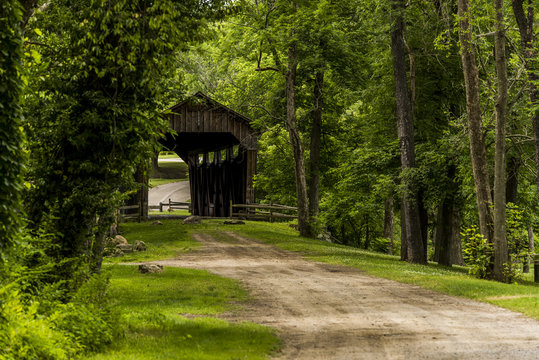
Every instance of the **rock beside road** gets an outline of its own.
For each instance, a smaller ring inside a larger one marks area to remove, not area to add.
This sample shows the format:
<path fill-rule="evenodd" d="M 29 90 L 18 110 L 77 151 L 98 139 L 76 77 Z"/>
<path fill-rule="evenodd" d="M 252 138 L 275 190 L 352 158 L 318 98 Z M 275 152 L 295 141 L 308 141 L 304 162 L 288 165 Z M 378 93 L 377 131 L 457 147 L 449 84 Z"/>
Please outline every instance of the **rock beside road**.
<path fill-rule="evenodd" d="M 245 223 L 245 222 L 241 220 L 231 219 L 229 220 L 225 220 L 223 224 L 228 225 L 244 225 Z"/>
<path fill-rule="evenodd" d="M 163 271 L 163 267 L 162 265 L 154 264 L 142 264 L 138 266 L 138 271 L 143 274 L 150 273 L 159 273 Z"/>
<path fill-rule="evenodd" d="M 201 224 L 201 218 L 197 216 L 190 216 L 185 219 L 184 219 L 182 223 L 187 225 L 188 224 Z"/>

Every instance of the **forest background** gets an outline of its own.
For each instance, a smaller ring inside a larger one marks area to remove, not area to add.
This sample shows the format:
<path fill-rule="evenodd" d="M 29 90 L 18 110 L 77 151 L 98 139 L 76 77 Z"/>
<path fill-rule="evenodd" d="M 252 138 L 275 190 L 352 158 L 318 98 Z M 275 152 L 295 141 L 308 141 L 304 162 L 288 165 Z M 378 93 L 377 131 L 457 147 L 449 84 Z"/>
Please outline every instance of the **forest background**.
<path fill-rule="evenodd" d="M 1 146 L 0 229 L 2 264 L 2 325 L 20 336 L 0 337 L 3 345 L 24 358 L 26 351 L 42 351 L 47 354 L 93 350 L 114 337 L 111 314 L 106 305 L 106 279 L 93 275 L 100 272 L 105 239 L 122 198 L 138 186 L 132 177 L 138 165 L 145 165 L 158 148 L 157 139 L 166 126 L 160 112 L 198 90 L 253 119 L 260 136 L 256 189 L 259 200 L 299 206 L 299 233 L 308 237 L 325 233 L 338 243 L 397 254 L 405 261 L 424 263 L 430 259 L 445 265 L 466 263 L 477 276 L 509 281 L 517 279 L 538 230 L 539 142 L 537 0 L 492 1 L 307 1 L 192 1 L 96 0 L 4 1 L 0 5 L 0 142 Z M 78 329 L 78 336 L 62 337 L 59 333 L 72 333 L 76 319 L 101 315 L 93 329 Z M 61 348 L 42 339 L 64 339 Z M 27 337 L 19 329 L 36 335 Z M 28 347 L 28 337 L 36 342 Z"/>

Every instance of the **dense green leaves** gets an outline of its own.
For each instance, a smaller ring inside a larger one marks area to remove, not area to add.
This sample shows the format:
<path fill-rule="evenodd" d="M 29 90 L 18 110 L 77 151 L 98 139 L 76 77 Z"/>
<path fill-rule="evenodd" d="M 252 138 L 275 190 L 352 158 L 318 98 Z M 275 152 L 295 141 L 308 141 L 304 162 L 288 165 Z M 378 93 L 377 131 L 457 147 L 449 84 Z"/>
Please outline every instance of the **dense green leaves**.
<path fill-rule="evenodd" d="M 17 0 L 7 0 L 0 3 L 0 172 L 1 176 L 0 181 L 0 263 L 5 252 L 14 241 L 19 231 L 20 223 L 20 194 L 23 186 L 22 175 L 24 156 L 23 152 L 22 113 L 20 105 L 20 99 L 23 85 L 22 72 L 22 31 L 20 25 L 22 17 L 22 8 Z"/>

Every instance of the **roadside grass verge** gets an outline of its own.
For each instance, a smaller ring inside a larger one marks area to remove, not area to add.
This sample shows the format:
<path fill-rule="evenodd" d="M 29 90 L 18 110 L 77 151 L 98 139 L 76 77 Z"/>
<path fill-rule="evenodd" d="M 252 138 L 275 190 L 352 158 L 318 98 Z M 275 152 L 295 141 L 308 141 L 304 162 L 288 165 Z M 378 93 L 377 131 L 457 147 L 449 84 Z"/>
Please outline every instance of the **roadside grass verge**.
<path fill-rule="evenodd" d="M 150 188 L 156 187 L 162 185 L 170 183 L 184 181 L 188 181 L 188 178 L 178 179 L 157 178 L 150 178 L 149 180 L 149 184 Z"/>
<path fill-rule="evenodd" d="M 291 228 L 285 223 L 246 222 L 248 225 L 230 225 L 225 228 L 252 239 L 256 239 L 283 249 L 300 253 L 309 259 L 332 264 L 351 266 L 373 276 L 384 278 L 415 285 L 442 293 L 487 302 L 539 319 L 539 285 L 529 280 L 533 278 L 533 272 L 527 275 L 525 280 L 515 284 L 505 284 L 494 281 L 478 279 L 468 275 L 466 267 L 444 267 L 431 262 L 427 265 L 419 265 L 403 262 L 397 257 L 317 240 L 299 237 L 296 231 Z M 213 233 L 223 232 L 222 221 L 216 220 L 204 221 L 202 228 Z"/>
<path fill-rule="evenodd" d="M 112 296 L 118 303 L 117 307 L 121 314 L 124 336 L 106 351 L 87 358 L 93 360 L 123 360 L 132 359 L 143 360 L 166 359 L 263 359 L 278 346 L 278 340 L 269 328 L 250 323 L 230 323 L 206 315 L 216 315 L 225 311 L 238 310 L 240 304 L 248 299 L 248 294 L 233 280 L 213 275 L 205 271 L 168 267 L 160 274 L 140 274 L 135 266 L 122 266 L 116 265 L 108 269 L 112 273 L 110 290 Z M 189 318 L 193 315 L 204 315 L 203 317 Z"/>
<path fill-rule="evenodd" d="M 147 247 L 147 251 L 127 254 L 121 257 L 113 258 L 105 258 L 103 263 L 110 263 L 129 262 L 158 260 L 172 258 L 182 253 L 198 248 L 200 244 L 192 239 L 187 233 L 191 230 L 186 226 L 182 225 L 181 220 L 160 220 L 164 225 L 152 225 L 152 222 L 135 223 L 131 222 L 120 224 L 120 232 L 131 244 L 138 240 L 145 242 Z"/>

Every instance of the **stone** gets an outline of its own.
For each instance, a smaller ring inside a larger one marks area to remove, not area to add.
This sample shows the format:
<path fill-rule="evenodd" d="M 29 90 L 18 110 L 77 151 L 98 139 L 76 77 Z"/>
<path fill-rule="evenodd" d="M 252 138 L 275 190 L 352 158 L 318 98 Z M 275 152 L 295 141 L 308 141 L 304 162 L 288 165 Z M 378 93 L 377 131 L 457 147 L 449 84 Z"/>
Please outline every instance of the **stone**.
<path fill-rule="evenodd" d="M 185 224 L 201 224 L 201 220 L 200 217 L 196 216 L 190 216 L 185 219 L 184 219 L 182 223 Z"/>
<path fill-rule="evenodd" d="M 225 220 L 224 223 L 226 225 L 244 225 L 245 223 L 245 222 L 241 220 L 231 219 L 229 220 Z"/>
<path fill-rule="evenodd" d="M 133 245 L 129 244 L 119 244 L 115 246 L 117 247 L 116 248 L 121 250 L 124 253 L 129 253 L 133 252 Z"/>
<path fill-rule="evenodd" d="M 163 271 L 163 267 L 162 265 L 154 264 L 140 264 L 138 270 L 139 272 L 144 274 L 147 273 L 159 273 Z"/>
<path fill-rule="evenodd" d="M 161 221 L 157 220 L 151 223 L 153 224 L 150 225 L 163 225 L 163 223 Z"/>
<path fill-rule="evenodd" d="M 124 256 L 124 252 L 121 249 L 117 248 L 105 248 L 104 251 L 103 255 L 107 257 L 119 257 Z"/>
<path fill-rule="evenodd" d="M 128 242 L 124 237 L 120 235 L 116 235 L 114 238 L 113 242 L 117 245 L 122 244 L 128 244 Z"/>
<path fill-rule="evenodd" d="M 133 245 L 133 249 L 135 252 L 146 251 L 147 248 L 145 243 L 143 241 L 137 240 L 136 240 Z"/>

